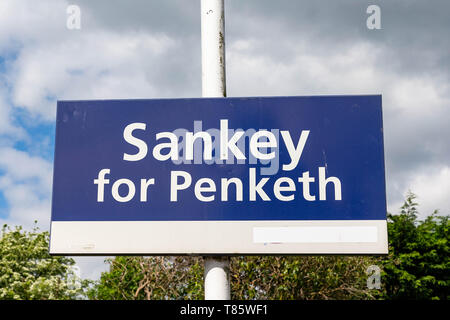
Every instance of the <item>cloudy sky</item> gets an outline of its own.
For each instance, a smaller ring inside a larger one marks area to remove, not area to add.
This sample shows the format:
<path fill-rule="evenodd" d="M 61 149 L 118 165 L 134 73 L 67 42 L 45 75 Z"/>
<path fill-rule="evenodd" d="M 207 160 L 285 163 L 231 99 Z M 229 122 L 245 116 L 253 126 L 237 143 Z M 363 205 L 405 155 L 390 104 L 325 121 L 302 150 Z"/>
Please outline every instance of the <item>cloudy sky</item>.
<path fill-rule="evenodd" d="M 350 0 L 305 1 L 225 0 L 227 81 L 227 96 L 327 95 L 332 94 L 383 94 L 383 104 L 388 210 L 393 213 L 397 212 L 408 189 L 417 194 L 422 218 L 438 208 L 443 215 L 450 212 L 450 36 L 449 1 L 401 0 L 378 1 Z M 56 100 L 77 99 L 199 97 L 201 93 L 200 24 L 200 0 L 0 0 L 0 223 L 30 227 L 35 219 L 43 230 L 49 229 Z M 83 276 L 96 277 L 102 268 L 101 258 L 79 258 Z M 381 30 L 371 30 L 366 27 L 367 7 L 374 4 L 381 8 Z M 67 29 L 67 7 L 72 4 L 78 5 L 81 11 L 81 29 Z"/>

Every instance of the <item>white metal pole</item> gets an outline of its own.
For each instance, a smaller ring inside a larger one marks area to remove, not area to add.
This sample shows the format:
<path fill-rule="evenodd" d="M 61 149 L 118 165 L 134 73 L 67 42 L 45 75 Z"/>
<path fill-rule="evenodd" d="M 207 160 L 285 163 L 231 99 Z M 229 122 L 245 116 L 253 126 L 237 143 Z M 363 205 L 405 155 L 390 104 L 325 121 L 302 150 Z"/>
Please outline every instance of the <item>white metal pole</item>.
<path fill-rule="evenodd" d="M 225 33 L 224 10 L 224 0 L 201 0 L 201 33 L 202 67 L 202 97 L 226 97 L 225 65 Z"/>
<path fill-rule="evenodd" d="M 204 264 L 204 278 L 205 296 L 205 300 L 230 300 L 230 293 L 229 270 L 229 258 L 225 256 L 223 257 L 205 257 Z"/>
<path fill-rule="evenodd" d="M 224 11 L 224 0 L 201 0 L 201 40 L 202 62 L 202 97 L 226 97 L 225 63 L 225 34 Z M 205 257 L 204 268 L 204 274 L 205 300 L 230 300 L 229 267 L 229 257 Z"/>

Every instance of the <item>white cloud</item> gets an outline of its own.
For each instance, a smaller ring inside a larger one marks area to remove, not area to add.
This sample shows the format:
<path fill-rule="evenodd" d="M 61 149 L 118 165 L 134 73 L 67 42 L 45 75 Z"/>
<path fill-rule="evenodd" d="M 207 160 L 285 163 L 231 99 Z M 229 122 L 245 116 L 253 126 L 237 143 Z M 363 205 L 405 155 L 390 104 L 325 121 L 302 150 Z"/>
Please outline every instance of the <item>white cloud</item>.
<path fill-rule="evenodd" d="M 49 228 L 50 208 L 50 203 L 52 180 L 52 167 L 50 163 L 39 157 L 33 157 L 24 152 L 16 150 L 12 148 L 0 148 L 0 172 L 4 172 L 0 177 L 0 190 L 3 194 L 8 206 L 8 215 L 3 222 L 13 224 L 22 225 L 26 227 L 32 226 L 34 221 L 38 220 L 40 226 L 45 230 Z"/>
<path fill-rule="evenodd" d="M 171 46 L 172 41 L 164 36 L 154 36 L 142 33 L 135 33 L 123 35 L 100 32 L 83 34 L 75 39 L 61 39 L 61 42 L 24 48 L 15 62 L 12 80 L 14 84 L 13 95 L 14 104 L 25 108 L 32 113 L 42 116 L 46 120 L 55 119 L 55 100 L 74 99 L 102 99 L 147 97 L 158 94 L 147 77 L 146 71 L 150 68 L 157 68 L 157 62 L 162 58 L 162 54 Z"/>
<path fill-rule="evenodd" d="M 424 218 L 438 208 L 440 214 L 446 215 L 450 214 L 450 166 L 444 166 L 439 168 L 429 168 L 423 172 L 415 176 L 411 177 L 411 183 L 410 181 L 411 190 L 418 196 L 417 201 L 419 205 L 420 218 Z"/>
<path fill-rule="evenodd" d="M 14 1 L 2 1 L 0 9 L 0 52 L 13 52 L 16 56 L 11 65 L 6 81 L 12 86 L 11 98 L 15 106 L 23 107 L 33 115 L 45 121 L 53 120 L 55 116 L 55 99 L 85 99 L 144 98 L 158 95 L 157 85 L 160 66 L 164 64 L 165 55 L 169 49 L 174 49 L 175 41 L 163 33 L 152 33 L 147 31 L 131 30 L 120 32 L 105 30 L 93 23 L 80 30 L 70 30 L 65 27 L 67 1 Z M 95 21 L 87 8 L 82 7 L 83 20 Z"/>
<path fill-rule="evenodd" d="M 8 49 L 19 48 L 24 44 L 40 43 L 54 40 L 59 37 L 61 33 L 65 31 L 66 10 L 68 1 L 40 0 L 38 5 L 35 1 L 29 0 L 2 0 L 0 3 L 0 52 Z"/>
<path fill-rule="evenodd" d="M 13 124 L 14 120 L 12 114 L 12 109 L 11 105 L 7 103 L 6 99 L 6 95 L 3 90 L 0 90 L 0 136 L 6 136 L 12 139 L 23 139 L 27 137 L 27 135 L 24 129 Z"/>
<path fill-rule="evenodd" d="M 77 257 L 73 257 L 76 262 L 76 264 L 80 269 L 80 276 L 85 279 L 99 280 L 101 273 L 109 270 L 109 264 L 104 263 L 104 260 L 109 257 L 98 256 L 92 257 L 94 256 L 79 256 Z"/>
<path fill-rule="evenodd" d="M 143 33 L 134 33 L 122 35 L 104 32 L 85 33 L 75 38 L 63 39 L 59 42 L 37 46 L 32 46 L 23 48 L 14 64 L 11 80 L 14 84 L 13 93 L 13 101 L 15 105 L 23 107 L 32 113 L 42 117 L 47 120 L 54 119 L 55 115 L 55 100 L 76 99 L 136 98 L 153 96 L 157 94 L 154 85 L 147 75 L 149 69 L 158 68 L 158 64 L 163 57 L 163 53 L 172 46 L 172 40 L 163 35 L 150 35 Z"/>
<path fill-rule="evenodd" d="M 40 182 L 39 187 L 49 191 L 51 184 L 52 164 L 41 158 L 28 155 L 26 152 L 20 151 L 10 148 L 2 148 L 0 151 L 1 156 L 0 159 L 0 168 L 4 169 L 12 179 L 19 181 L 30 179 L 35 179 Z"/>

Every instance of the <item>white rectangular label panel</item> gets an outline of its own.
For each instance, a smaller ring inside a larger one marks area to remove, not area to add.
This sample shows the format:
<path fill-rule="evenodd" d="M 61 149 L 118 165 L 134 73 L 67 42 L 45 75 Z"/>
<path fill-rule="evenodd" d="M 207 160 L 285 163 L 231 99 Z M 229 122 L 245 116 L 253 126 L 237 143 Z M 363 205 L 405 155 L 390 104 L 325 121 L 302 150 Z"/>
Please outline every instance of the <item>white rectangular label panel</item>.
<path fill-rule="evenodd" d="M 385 220 L 315 221 L 74 221 L 53 221 L 51 227 L 50 254 L 94 254 L 103 255 L 126 254 L 286 254 L 387 254 L 387 224 Z"/>

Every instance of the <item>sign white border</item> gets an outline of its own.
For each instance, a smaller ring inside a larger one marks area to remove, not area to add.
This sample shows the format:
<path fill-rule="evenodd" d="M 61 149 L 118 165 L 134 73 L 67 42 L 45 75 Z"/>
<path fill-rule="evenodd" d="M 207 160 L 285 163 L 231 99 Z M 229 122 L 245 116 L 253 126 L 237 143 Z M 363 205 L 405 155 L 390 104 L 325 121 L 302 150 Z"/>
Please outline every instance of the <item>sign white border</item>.
<path fill-rule="evenodd" d="M 342 220 L 274 221 L 258 220 L 256 221 L 53 221 L 51 225 L 50 254 L 83 255 L 87 254 L 106 255 L 125 254 L 129 255 L 184 254 L 326 254 L 388 254 L 387 220 Z"/>

